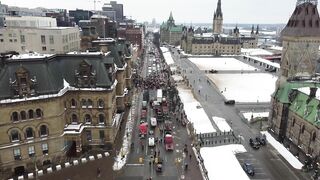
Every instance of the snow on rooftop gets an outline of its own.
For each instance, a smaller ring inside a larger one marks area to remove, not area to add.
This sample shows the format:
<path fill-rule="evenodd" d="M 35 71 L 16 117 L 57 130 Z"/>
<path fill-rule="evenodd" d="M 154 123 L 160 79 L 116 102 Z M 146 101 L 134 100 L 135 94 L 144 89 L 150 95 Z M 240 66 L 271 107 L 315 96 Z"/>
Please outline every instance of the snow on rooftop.
<path fill-rule="evenodd" d="M 205 133 L 216 132 L 216 131 L 213 127 L 210 120 L 198 101 L 195 99 L 191 91 L 191 90 L 178 86 L 179 95 L 183 104 L 184 104 L 184 109 L 186 114 L 189 121 L 193 123 L 196 133 Z"/>
<path fill-rule="evenodd" d="M 282 51 L 283 49 L 283 47 L 279 46 L 271 46 L 270 49 L 275 50 Z"/>
<path fill-rule="evenodd" d="M 46 54 L 32 53 L 28 53 L 26 54 L 14 55 L 10 58 L 13 59 L 39 59 L 49 57 L 54 56 L 54 54 Z"/>
<path fill-rule="evenodd" d="M 269 112 L 242 112 L 242 114 L 247 120 L 248 121 L 250 122 L 251 120 L 251 118 L 264 117 L 269 117 Z"/>
<path fill-rule="evenodd" d="M 246 152 L 246 151 L 243 145 L 237 144 L 232 144 L 230 145 L 221 146 L 215 147 L 205 147 L 200 149 L 200 153 L 204 161 L 204 164 L 208 172 L 208 175 L 209 179 L 220 180 L 249 180 L 247 174 L 243 171 L 242 167 L 236 157 L 235 154 L 240 153 Z"/>
<path fill-rule="evenodd" d="M 169 48 L 164 47 L 160 47 L 166 62 L 169 66 L 173 64 L 174 64 L 174 62 L 170 52 L 168 49 Z"/>
<path fill-rule="evenodd" d="M 273 53 L 263 49 L 257 49 L 259 48 L 253 49 L 249 49 L 241 48 L 241 53 L 246 55 L 255 56 L 262 56 L 269 55 L 273 55 Z"/>
<path fill-rule="evenodd" d="M 172 75 L 172 77 L 175 82 L 179 82 L 183 80 L 183 77 L 179 75 Z"/>
<path fill-rule="evenodd" d="M 310 87 L 301 87 L 303 88 L 298 88 L 298 92 L 299 91 L 307 95 L 310 95 Z M 320 92 L 319 87 L 316 93 L 316 99 L 320 100 Z"/>
<path fill-rule="evenodd" d="M 213 120 L 215 124 L 216 124 L 220 131 L 224 132 L 228 132 L 232 130 L 228 123 L 227 123 L 226 119 L 218 117 L 214 117 L 216 116 L 212 117 Z"/>
<path fill-rule="evenodd" d="M 214 83 L 219 89 L 224 97 L 229 100 L 233 99 L 237 102 L 270 102 L 271 98 L 271 95 L 274 91 L 277 77 L 267 73 L 253 73 L 245 74 L 247 73 L 241 74 L 221 74 L 209 74 L 207 75 Z"/>
<path fill-rule="evenodd" d="M 261 132 L 261 133 L 266 135 L 267 141 L 269 143 L 287 160 L 289 164 L 290 164 L 296 169 L 301 169 L 303 165 L 298 159 L 283 146 L 283 144 L 281 144 L 272 137 L 268 132 L 264 131 L 265 132 Z"/>
<path fill-rule="evenodd" d="M 201 70 L 208 70 L 212 69 L 217 70 L 250 70 L 254 71 L 255 69 L 254 67 L 246 64 L 234 58 L 189 58 L 189 60 L 193 63 Z"/>
<path fill-rule="evenodd" d="M 258 57 L 250 56 L 245 56 L 248 58 L 256 60 L 263 63 L 267 64 L 276 68 L 280 69 L 280 64 L 272 62 L 268 60 Z"/>

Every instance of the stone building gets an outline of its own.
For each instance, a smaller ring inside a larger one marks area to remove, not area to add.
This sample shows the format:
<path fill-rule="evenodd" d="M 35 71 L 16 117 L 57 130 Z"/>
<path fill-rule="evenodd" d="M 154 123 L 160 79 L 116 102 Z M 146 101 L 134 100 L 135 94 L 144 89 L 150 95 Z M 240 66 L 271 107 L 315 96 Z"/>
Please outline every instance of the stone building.
<path fill-rule="evenodd" d="M 50 165 L 64 162 L 66 158 L 80 155 L 92 148 L 102 148 L 111 149 L 113 145 L 121 123 L 122 113 L 127 105 L 130 105 L 132 92 L 131 75 L 131 62 L 136 56 L 134 52 L 129 50 L 129 45 L 123 41 L 113 41 L 112 47 L 103 52 L 95 53 L 72 53 L 64 55 L 38 56 L 24 56 L 2 57 L 1 62 L 0 75 L 0 114 L 2 118 L 0 122 L 0 179 L 6 179 L 11 177 L 11 173 L 20 174 L 34 171 L 35 166 L 40 169 Z"/>
<path fill-rule="evenodd" d="M 222 34 L 223 30 L 223 15 L 221 7 L 221 0 L 218 1 L 216 12 L 214 12 L 213 23 L 213 33 L 204 33 L 196 34 L 193 27 L 188 28 L 183 26 L 181 41 L 181 47 L 187 54 L 204 55 L 216 55 L 214 56 L 223 55 L 233 55 L 241 53 L 241 48 L 256 48 L 258 41 L 258 26 L 255 34 L 253 28 L 252 32 L 253 31 L 249 37 L 241 35 L 238 27 L 235 28 L 231 36 Z"/>
<path fill-rule="evenodd" d="M 182 32 L 183 26 L 181 25 L 175 25 L 175 21 L 173 18 L 172 13 L 171 11 L 169 18 L 165 24 L 164 21 L 160 27 L 160 39 L 161 43 L 167 43 L 171 45 L 179 45 L 181 41 Z"/>
<path fill-rule="evenodd" d="M 293 13 L 286 26 L 281 33 L 283 44 L 283 48 L 281 64 L 280 75 L 276 85 L 276 90 L 272 97 L 272 111 L 269 119 L 271 131 L 279 141 L 302 161 L 312 162 L 319 162 L 320 148 L 320 138 L 319 134 L 320 122 L 320 93 L 319 95 L 320 78 L 315 74 L 319 72 L 318 65 L 320 38 L 320 20 L 317 5 L 317 1 L 305 1 L 299 0 Z"/>

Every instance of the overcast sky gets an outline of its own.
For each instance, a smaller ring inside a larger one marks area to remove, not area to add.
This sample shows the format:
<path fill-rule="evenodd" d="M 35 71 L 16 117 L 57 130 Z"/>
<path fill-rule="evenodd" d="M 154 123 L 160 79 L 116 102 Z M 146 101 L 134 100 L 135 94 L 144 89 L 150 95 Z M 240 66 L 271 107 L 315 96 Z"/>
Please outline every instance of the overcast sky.
<path fill-rule="evenodd" d="M 151 21 L 154 17 L 158 23 L 168 19 L 171 10 L 175 20 L 180 23 L 211 23 L 212 21 L 214 11 L 216 8 L 218 0 L 119 0 L 116 2 L 124 4 L 124 15 L 130 16 L 140 22 Z M 257 24 L 280 23 L 286 23 L 294 9 L 297 0 L 222 0 L 222 9 L 224 16 L 224 22 L 229 23 L 253 23 Z M 80 9 L 94 9 L 94 0 L 1 0 L 2 4 L 6 4 L 10 6 L 16 6 L 34 8 L 34 7 L 57 8 L 72 10 L 77 8 Z M 96 9 L 100 10 L 103 4 L 110 1 L 96 0 Z"/>

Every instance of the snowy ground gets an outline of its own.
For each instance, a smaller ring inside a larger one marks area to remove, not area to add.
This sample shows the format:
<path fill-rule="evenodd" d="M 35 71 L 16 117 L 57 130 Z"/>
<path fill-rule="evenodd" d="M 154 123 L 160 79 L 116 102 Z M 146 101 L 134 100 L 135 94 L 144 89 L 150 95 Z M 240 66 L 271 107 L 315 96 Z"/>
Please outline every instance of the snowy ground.
<path fill-rule="evenodd" d="M 238 102 L 270 102 L 271 98 L 271 94 L 275 91 L 275 84 L 277 77 L 270 74 L 264 73 L 253 73 L 251 74 L 213 74 L 207 75 L 214 83 L 219 89 L 225 97 L 227 99 L 232 99 Z"/>
<path fill-rule="evenodd" d="M 224 132 L 228 132 L 232 130 L 231 128 L 224 118 L 216 117 L 212 117 L 213 120 L 219 129 L 220 131 Z"/>
<path fill-rule="evenodd" d="M 254 118 L 259 117 L 269 117 L 269 112 L 242 112 L 242 114 L 247 120 L 248 121 L 250 122 L 252 117 Z"/>
<path fill-rule="evenodd" d="M 234 154 L 241 153 L 246 152 L 246 151 L 243 145 L 238 144 L 236 145 L 232 144 L 230 145 L 221 146 L 215 147 L 205 147 L 200 149 L 200 151 L 201 155 L 204 160 L 204 164 L 208 172 L 208 175 L 209 179 L 218 180 L 250 180 L 244 170 L 242 168 Z"/>
<path fill-rule="evenodd" d="M 169 48 L 164 47 L 160 47 L 160 48 L 162 52 L 166 62 L 169 66 L 173 64 L 174 64 L 174 62 L 170 52 L 168 49 Z"/>
<path fill-rule="evenodd" d="M 266 56 L 273 55 L 273 53 L 263 49 L 246 49 L 242 48 L 241 51 L 242 54 L 253 56 Z"/>
<path fill-rule="evenodd" d="M 176 82 L 178 82 L 183 81 L 183 77 L 179 75 L 172 75 L 173 80 Z"/>
<path fill-rule="evenodd" d="M 207 70 L 214 69 L 219 71 L 220 70 L 250 70 L 254 71 L 255 69 L 255 68 L 240 61 L 234 58 L 189 58 L 189 60 L 193 63 L 201 70 Z"/>
<path fill-rule="evenodd" d="M 294 156 L 280 143 L 273 138 L 268 132 L 264 131 L 265 132 L 261 132 L 261 133 L 266 135 L 267 141 L 269 143 L 287 160 L 293 167 L 297 169 L 301 169 L 303 165 L 298 159 Z"/>
<path fill-rule="evenodd" d="M 210 120 L 198 101 L 194 98 L 192 93 L 191 90 L 183 88 L 182 86 L 178 86 L 179 95 L 183 104 L 184 104 L 184 109 L 186 113 L 187 117 L 190 122 L 192 122 L 197 134 L 201 133 L 205 133 L 216 132 L 216 131 L 213 127 Z"/>

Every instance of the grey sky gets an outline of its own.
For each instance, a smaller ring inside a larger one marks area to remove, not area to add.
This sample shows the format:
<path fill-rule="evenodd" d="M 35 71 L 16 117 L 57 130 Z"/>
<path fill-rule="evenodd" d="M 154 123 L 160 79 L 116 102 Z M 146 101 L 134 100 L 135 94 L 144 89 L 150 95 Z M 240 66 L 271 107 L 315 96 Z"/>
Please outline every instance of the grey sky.
<path fill-rule="evenodd" d="M 168 17 L 171 10 L 176 21 L 176 22 L 185 23 L 212 23 L 213 13 L 216 8 L 217 2 L 219 0 L 119 0 L 116 2 L 124 4 L 124 13 L 126 16 L 130 16 L 140 22 L 145 21 L 151 21 L 153 17 L 159 22 L 165 21 Z M 297 0 L 222 0 L 222 8 L 224 15 L 224 22 L 229 23 L 254 23 L 258 24 L 273 23 L 286 23 L 294 9 Z M 94 0 L 1 0 L 2 3 L 12 6 L 30 7 L 32 8 L 37 7 L 71 9 L 93 9 L 94 5 Z M 108 2 L 110 1 L 97 0 L 96 7 L 100 9 L 104 2 Z"/>

